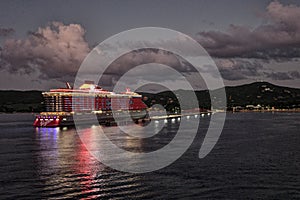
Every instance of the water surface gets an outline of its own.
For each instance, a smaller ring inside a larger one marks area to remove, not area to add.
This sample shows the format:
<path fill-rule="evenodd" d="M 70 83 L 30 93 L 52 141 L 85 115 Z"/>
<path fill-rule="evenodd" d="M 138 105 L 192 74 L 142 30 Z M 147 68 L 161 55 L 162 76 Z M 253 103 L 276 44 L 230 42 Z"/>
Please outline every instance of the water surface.
<path fill-rule="evenodd" d="M 193 143 L 183 156 L 167 167 L 154 172 L 143 174 L 135 174 L 116 171 L 102 164 L 89 153 L 77 134 L 74 128 L 63 129 L 59 128 L 35 128 L 31 126 L 35 116 L 31 114 L 0 114 L 0 199 L 39 199 L 43 198 L 52 199 L 78 198 L 125 199 L 141 198 L 146 199 L 167 199 L 171 198 L 180 199 L 197 199 L 201 198 L 218 199 L 244 199 L 248 198 L 287 199 L 300 199 L 300 137 L 299 130 L 300 113 L 228 113 L 224 129 L 218 142 L 210 154 L 203 159 L 198 159 L 198 153 L 208 126 L 210 118 L 206 116 L 201 119 L 199 130 Z M 178 122 L 167 122 L 161 133 L 148 139 L 135 139 L 122 134 L 117 127 L 103 127 L 110 138 L 117 145 L 127 150 L 137 152 L 147 152 L 159 149 L 172 140 L 178 127 Z M 87 132 L 86 137 L 92 137 L 91 128 Z M 194 118 L 190 118 L 188 123 L 193 123 Z"/>

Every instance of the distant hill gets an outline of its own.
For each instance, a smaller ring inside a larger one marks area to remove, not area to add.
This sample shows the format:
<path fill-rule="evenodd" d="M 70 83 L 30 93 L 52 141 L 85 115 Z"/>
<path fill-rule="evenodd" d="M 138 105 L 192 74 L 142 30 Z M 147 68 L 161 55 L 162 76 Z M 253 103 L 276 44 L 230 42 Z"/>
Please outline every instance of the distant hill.
<path fill-rule="evenodd" d="M 279 86 L 271 84 L 267 82 L 257 82 L 239 86 L 229 86 L 225 87 L 227 98 L 227 105 L 229 109 L 234 106 L 240 106 L 244 107 L 247 105 L 255 105 L 259 104 L 262 106 L 267 107 L 265 106 L 280 108 L 300 108 L 300 89 Z M 41 91 L 0 91 L 0 112 L 39 112 L 43 111 L 43 99 Z M 173 92 L 167 91 L 156 93 L 141 93 L 145 102 L 148 106 L 155 104 L 162 104 L 166 109 L 171 111 L 173 109 L 179 107 L 178 98 L 182 97 L 186 97 L 194 91 L 182 90 L 177 90 Z M 196 95 L 198 99 L 199 107 L 209 109 L 211 105 L 209 93 L 206 89 L 202 91 L 195 91 Z"/>
<path fill-rule="evenodd" d="M 285 87 L 274 85 L 267 82 L 257 82 L 249 84 L 238 86 L 230 87 L 226 87 L 226 90 L 228 102 L 228 106 L 235 106 L 239 105 L 243 106 L 251 104 L 254 105 L 260 104 L 265 106 L 269 105 L 270 106 L 274 106 L 277 108 L 283 108 L 300 107 L 300 89 Z"/>
<path fill-rule="evenodd" d="M 42 92 L 40 91 L 15 91 L 11 90 L 9 91 L 0 91 L 0 112 L 39 112 L 43 110 L 43 105 L 40 103 L 43 101 Z"/>
<path fill-rule="evenodd" d="M 239 106 L 244 107 L 248 105 L 260 105 L 264 107 L 287 108 L 300 108 L 300 89 L 279 86 L 266 82 L 257 82 L 238 86 L 226 86 L 225 88 L 227 99 L 227 106 L 229 109 L 235 106 Z M 142 93 L 143 96 L 147 96 L 145 101 L 148 105 L 157 104 L 161 104 L 167 106 L 171 100 L 173 107 L 178 105 L 177 97 L 183 96 L 186 97 L 193 91 L 181 90 L 177 90 L 173 92 L 167 91 L 154 94 L 150 93 Z M 209 109 L 211 106 L 210 96 L 208 90 L 201 91 L 195 91 L 199 103 L 199 107 Z"/>

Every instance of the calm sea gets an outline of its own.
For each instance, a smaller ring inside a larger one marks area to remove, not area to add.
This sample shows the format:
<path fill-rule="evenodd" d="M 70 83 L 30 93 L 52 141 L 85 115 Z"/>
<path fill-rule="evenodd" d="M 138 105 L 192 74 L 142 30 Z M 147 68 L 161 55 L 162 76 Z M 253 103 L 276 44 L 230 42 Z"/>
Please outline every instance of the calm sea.
<path fill-rule="evenodd" d="M 228 113 L 224 129 L 218 142 L 212 151 L 203 160 L 197 157 L 210 120 L 209 116 L 202 117 L 196 138 L 188 150 L 177 160 L 172 164 L 160 170 L 143 174 L 135 174 L 116 171 L 102 164 L 89 153 L 81 141 L 74 128 L 32 128 L 33 114 L 0 114 L 0 199 L 60 199 L 77 198 L 90 199 L 94 198 L 105 199 L 198 199 L 202 198 L 211 199 L 300 199 L 300 113 Z M 115 144 L 125 149 L 138 152 L 159 149 L 168 143 L 174 136 L 178 127 L 178 121 L 165 123 L 162 133 L 147 139 L 134 139 L 119 133 L 118 127 L 104 127 L 110 138 Z M 87 137 L 89 137 L 89 128 L 87 128 Z M 189 118 L 191 123 L 195 119 Z"/>

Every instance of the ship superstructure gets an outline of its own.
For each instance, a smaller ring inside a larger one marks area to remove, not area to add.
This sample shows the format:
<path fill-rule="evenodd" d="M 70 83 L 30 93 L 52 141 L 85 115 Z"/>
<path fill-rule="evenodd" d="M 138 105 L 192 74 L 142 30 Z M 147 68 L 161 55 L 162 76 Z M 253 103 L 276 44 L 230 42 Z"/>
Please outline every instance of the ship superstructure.
<path fill-rule="evenodd" d="M 115 120 L 113 114 L 117 115 L 120 119 L 124 115 L 128 116 L 128 113 L 134 121 L 145 118 L 147 115 L 147 107 L 142 100 L 142 96 L 126 88 L 126 92 L 120 93 L 116 93 L 105 90 L 97 85 L 90 81 L 87 81 L 77 89 L 72 89 L 67 82 L 67 88 L 57 89 L 52 89 L 48 92 L 43 92 L 42 94 L 44 98 L 45 111 L 36 116 L 34 123 L 34 126 L 40 127 L 41 126 L 52 127 L 74 125 L 73 116 L 76 115 L 82 115 L 87 116 L 82 118 L 88 122 L 89 116 L 96 115 L 99 123 L 106 124 L 110 123 Z"/>

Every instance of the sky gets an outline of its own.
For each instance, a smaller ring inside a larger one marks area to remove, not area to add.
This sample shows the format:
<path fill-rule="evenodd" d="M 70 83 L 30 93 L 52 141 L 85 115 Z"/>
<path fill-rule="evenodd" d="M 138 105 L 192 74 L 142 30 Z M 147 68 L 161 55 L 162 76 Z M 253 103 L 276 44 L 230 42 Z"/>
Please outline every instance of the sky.
<path fill-rule="evenodd" d="M 300 2 L 295 0 L 276 1 L 264 0 L 243 1 L 231 0 L 218 1 L 192 0 L 187 1 L 169 0 L 162 1 L 156 0 L 125 0 L 87 1 L 71 0 L 57 1 L 53 0 L 25 1 L 6 0 L 0 2 L 0 90 L 46 90 L 57 87 L 63 87 L 66 80 L 72 83 L 82 62 L 95 46 L 112 36 L 126 30 L 143 27 L 162 27 L 179 31 L 191 37 L 204 47 L 216 64 L 226 85 L 238 85 L 258 81 L 267 81 L 279 85 L 300 88 Z M 162 56 L 166 57 L 162 64 L 185 68 L 186 64 L 177 57 L 164 52 L 143 51 L 130 53 L 112 64 L 111 76 L 101 83 L 107 87 L 121 76 L 120 72 L 130 66 L 142 65 L 144 61 L 160 62 Z M 145 73 L 156 70 L 153 64 L 148 66 Z M 162 74 L 156 78 L 162 80 L 166 77 Z M 198 82 L 194 77 L 193 81 Z"/>

